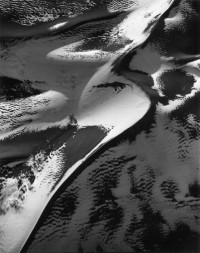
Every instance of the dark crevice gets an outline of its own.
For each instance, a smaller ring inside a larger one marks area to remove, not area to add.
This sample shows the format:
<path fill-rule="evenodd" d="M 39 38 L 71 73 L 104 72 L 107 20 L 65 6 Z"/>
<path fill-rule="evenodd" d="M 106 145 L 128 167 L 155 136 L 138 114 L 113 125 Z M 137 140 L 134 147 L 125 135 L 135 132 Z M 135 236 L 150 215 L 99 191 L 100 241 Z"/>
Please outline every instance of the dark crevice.
<path fill-rule="evenodd" d="M 32 84 L 30 81 L 26 80 L 21 81 L 21 80 L 16 79 L 4 76 L 0 76 L 0 101 L 8 101 L 16 99 L 20 99 L 29 97 L 33 95 L 38 95 L 42 92 L 40 90 L 36 89 L 31 86 Z"/>

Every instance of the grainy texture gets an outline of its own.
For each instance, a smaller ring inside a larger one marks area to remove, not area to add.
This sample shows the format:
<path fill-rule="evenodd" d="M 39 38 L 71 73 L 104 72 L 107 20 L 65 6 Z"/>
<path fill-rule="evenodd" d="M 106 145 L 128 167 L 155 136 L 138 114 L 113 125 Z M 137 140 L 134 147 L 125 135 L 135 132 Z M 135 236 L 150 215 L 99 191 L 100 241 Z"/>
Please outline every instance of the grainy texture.
<path fill-rule="evenodd" d="M 151 106 L 144 117 L 104 146 L 83 163 L 72 176 L 57 191 L 46 207 L 22 251 L 30 253 L 41 252 L 165 252 L 199 252 L 200 248 L 199 238 L 200 188 L 199 180 L 200 122 L 200 44 L 199 40 L 200 20 L 200 3 L 196 0 L 178 0 L 164 13 L 153 14 L 147 6 L 152 4 L 146 1 L 12 1 L 11 5 L 7 0 L 0 2 L 0 8 L 3 12 L 2 19 L 30 28 L 42 25 L 63 17 L 72 23 L 84 13 L 89 13 L 84 22 L 45 36 L 40 36 L 24 37 L 1 40 L 1 58 L 2 66 L 0 84 L 1 113 L 0 128 L 5 137 L 0 140 L 0 164 L 1 218 L 9 210 L 21 210 L 28 194 L 34 190 L 34 182 L 40 179 L 42 169 L 50 179 L 49 188 L 54 187 L 71 165 L 81 158 L 107 134 L 104 128 L 98 127 L 79 128 L 78 123 L 71 115 L 65 118 L 73 108 L 69 101 L 83 100 L 86 108 L 91 101 L 99 103 L 98 96 L 106 100 L 109 96 L 113 98 L 128 88 L 131 92 L 132 82 L 139 86 L 151 101 Z M 142 31 L 137 30 L 137 22 L 147 20 L 150 15 L 153 17 Z M 137 8 L 144 3 L 147 11 L 137 16 Z M 122 114 L 128 118 L 134 114 L 134 107 Z M 101 15 L 97 21 L 91 15 L 92 11 Z M 140 32 L 146 38 L 137 41 Z M 105 72 L 98 68 L 106 63 Z M 40 124 L 48 122 L 48 127 Z M 9 135 L 9 131 L 14 131 L 14 135 Z M 112 16 L 113 11 L 120 15 Z M 85 87 L 88 82 L 94 85 Z M 94 80 L 99 76 L 99 82 Z"/>

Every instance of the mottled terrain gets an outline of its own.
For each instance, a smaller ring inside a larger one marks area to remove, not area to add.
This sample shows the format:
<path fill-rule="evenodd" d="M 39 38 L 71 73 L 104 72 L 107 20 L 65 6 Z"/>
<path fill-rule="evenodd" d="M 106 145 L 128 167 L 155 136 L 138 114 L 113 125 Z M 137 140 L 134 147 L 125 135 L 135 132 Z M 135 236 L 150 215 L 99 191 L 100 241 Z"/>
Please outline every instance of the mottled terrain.
<path fill-rule="evenodd" d="M 200 27 L 200 3 L 196 0 L 188 0 L 162 1 L 165 9 L 155 1 L 154 5 L 146 1 L 84 1 L 69 1 L 69 6 L 63 1 L 39 1 L 40 8 L 30 9 L 31 4 L 37 6 L 35 2 L 24 1 L 22 6 L 21 1 L 14 1 L 10 9 L 5 7 L 10 4 L 5 0 L 0 5 L 3 11 L 2 24 L 12 21 L 12 29 L 17 30 L 16 37 L 8 29 L 2 36 L 1 42 L 0 99 L 0 151 L 0 224 L 4 224 L 4 216 L 22 212 L 27 203 L 31 203 L 34 192 L 48 196 L 53 192 L 38 221 L 30 225 L 31 234 L 27 241 L 20 242 L 22 247 L 25 242 L 22 252 L 131 252 L 200 252 L 200 184 L 199 180 L 200 120 L 200 45 L 199 41 Z M 112 131 L 107 125 L 112 118 L 113 129 L 118 129 L 113 122 L 116 117 L 117 126 L 123 124 L 123 129 L 79 164 L 74 172 L 67 177 L 57 189 L 56 186 L 65 176 L 70 167 L 85 156 Z M 143 116 L 135 119 L 138 95 L 146 103 L 151 105 L 142 108 Z M 59 18 L 66 23 L 54 33 L 47 33 Z M 136 103 L 121 109 L 126 102 L 126 97 L 128 102 L 135 99 Z M 87 115 L 88 112 L 97 112 L 94 119 Z M 24 37 L 25 30 L 21 26 L 29 30 L 28 36 Z M 0 249 L 4 249 L 4 243 L 0 240 Z M 84 21 L 79 23 L 80 16 L 84 15 Z M 98 20 L 90 13 L 95 13 Z M 11 13 L 14 8 L 17 14 Z M 77 115 L 77 119 L 69 113 Z M 144 19 L 144 24 L 139 25 Z"/>

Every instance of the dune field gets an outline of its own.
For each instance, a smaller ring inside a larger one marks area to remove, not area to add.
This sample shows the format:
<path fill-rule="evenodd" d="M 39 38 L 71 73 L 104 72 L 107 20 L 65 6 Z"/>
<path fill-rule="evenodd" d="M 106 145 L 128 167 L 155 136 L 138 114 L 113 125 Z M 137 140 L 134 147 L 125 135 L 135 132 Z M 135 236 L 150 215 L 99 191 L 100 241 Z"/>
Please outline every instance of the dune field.
<path fill-rule="evenodd" d="M 57 1 L 37 0 L 24 1 L 19 0 L 1 0 L 0 5 L 0 252 L 54 253 L 77 252 L 199 252 L 200 248 L 200 187 L 199 180 L 200 154 L 200 2 L 196 0 L 64 0 Z"/>

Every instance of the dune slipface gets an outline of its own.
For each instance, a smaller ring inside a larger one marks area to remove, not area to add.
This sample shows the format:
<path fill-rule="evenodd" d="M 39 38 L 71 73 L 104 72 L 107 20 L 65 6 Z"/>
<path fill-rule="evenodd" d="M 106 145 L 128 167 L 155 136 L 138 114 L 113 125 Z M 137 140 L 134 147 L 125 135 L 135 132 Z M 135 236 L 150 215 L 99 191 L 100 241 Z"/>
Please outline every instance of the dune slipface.
<path fill-rule="evenodd" d="M 199 120 L 200 116 L 199 105 L 200 84 L 199 79 L 200 54 L 199 33 L 200 7 L 198 1 L 181 0 L 177 1 L 164 0 L 118 1 L 51 1 L 17 1 L 9 2 L 5 0 L 0 3 L 1 14 L 0 113 L 0 246 L 0 252 L 87 252 L 180 251 L 199 251 Z"/>

